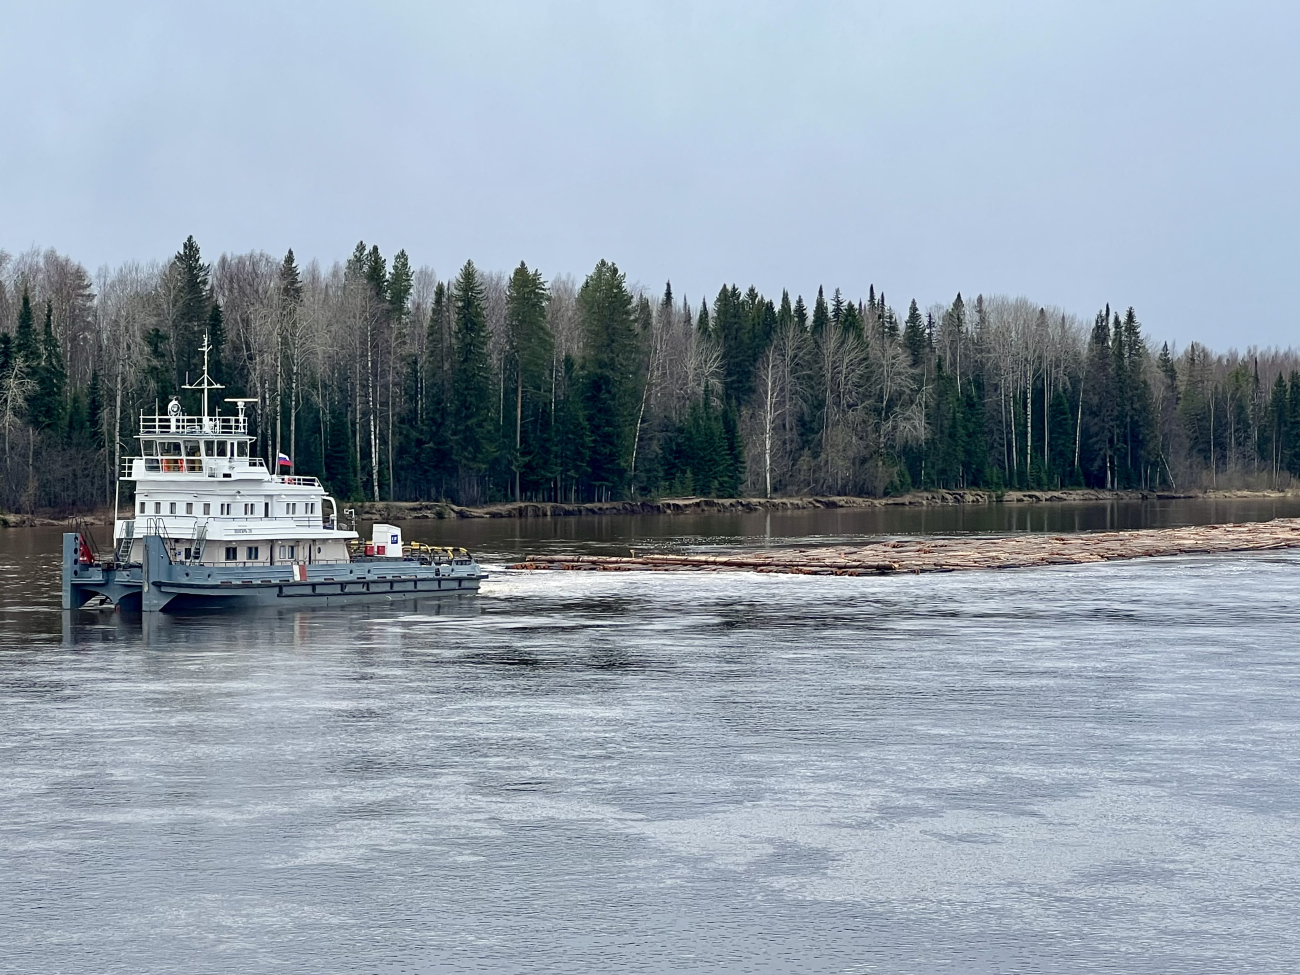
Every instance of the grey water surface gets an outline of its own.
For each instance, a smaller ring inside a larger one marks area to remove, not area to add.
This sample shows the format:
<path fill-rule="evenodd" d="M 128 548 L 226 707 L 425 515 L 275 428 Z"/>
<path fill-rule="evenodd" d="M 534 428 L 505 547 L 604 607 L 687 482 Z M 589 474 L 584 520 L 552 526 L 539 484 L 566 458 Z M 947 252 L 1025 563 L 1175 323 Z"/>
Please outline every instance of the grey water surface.
<path fill-rule="evenodd" d="M 0 970 L 8 972 L 1292 972 L 1300 965 L 1300 783 L 1300 552 L 1190 557 L 1035 570 L 856 579 L 745 574 L 495 573 L 479 597 L 341 610 L 137 618 L 57 610 L 57 529 L 0 531 Z M 593 527 L 585 539 L 578 519 L 560 525 L 420 525 L 440 543 L 476 530 L 486 559 L 504 562 L 537 545 L 729 547 L 762 541 L 762 524 Z M 772 544 L 874 532 L 808 519 L 777 531 Z"/>

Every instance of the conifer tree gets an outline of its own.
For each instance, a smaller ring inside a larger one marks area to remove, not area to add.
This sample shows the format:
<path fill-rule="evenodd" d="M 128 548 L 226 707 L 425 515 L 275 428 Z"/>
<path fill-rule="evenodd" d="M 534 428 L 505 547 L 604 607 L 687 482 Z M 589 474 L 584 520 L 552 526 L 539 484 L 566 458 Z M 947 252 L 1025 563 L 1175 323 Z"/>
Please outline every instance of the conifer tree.
<path fill-rule="evenodd" d="M 40 361 L 40 347 L 34 330 L 34 319 L 28 291 L 24 287 L 14 338 L 13 354 L 29 373 Z"/>
<path fill-rule="evenodd" d="M 224 353 L 226 342 L 226 338 L 223 311 L 215 296 L 210 293 L 209 298 L 210 310 L 206 330 L 210 346 L 209 361 L 209 373 L 213 380 L 225 387 L 225 396 L 240 396 L 241 392 L 231 386 Z"/>
<path fill-rule="evenodd" d="M 167 345 L 174 362 L 173 388 L 178 389 L 188 381 L 197 378 L 201 371 L 202 355 L 200 349 L 210 314 L 210 267 L 202 261 L 199 247 L 191 234 L 174 257 L 168 273 L 172 276 L 173 298 L 170 315 L 170 328 Z"/>
<path fill-rule="evenodd" d="M 801 295 L 798 295 L 792 310 L 794 318 L 801 332 L 807 332 L 809 324 L 806 306 Z"/>
<path fill-rule="evenodd" d="M 34 384 L 27 400 L 28 422 L 34 429 L 45 430 L 60 430 L 65 420 L 64 390 L 66 379 L 61 349 L 53 331 L 52 316 L 52 304 L 47 301 L 40 346 L 40 358 L 30 373 Z"/>
<path fill-rule="evenodd" d="M 1080 459 L 1087 481 L 1093 487 L 1113 488 L 1113 456 L 1115 417 L 1114 378 L 1111 349 L 1110 311 L 1108 304 L 1104 311 L 1097 314 L 1088 348 L 1083 407 L 1083 442 L 1086 447 Z"/>
<path fill-rule="evenodd" d="M 401 322 L 405 320 L 413 287 L 413 275 L 407 253 L 400 249 L 395 255 L 387 278 L 386 289 L 390 314 L 394 322 Z"/>
<path fill-rule="evenodd" d="M 862 317 L 856 302 L 847 302 L 842 309 L 839 326 L 845 333 L 860 337 L 863 331 Z"/>
<path fill-rule="evenodd" d="M 363 265 L 363 272 L 366 279 L 370 284 L 376 297 L 381 301 L 386 302 L 389 298 L 388 287 L 387 262 L 382 256 L 377 245 L 372 245 L 370 251 L 366 254 Z"/>
<path fill-rule="evenodd" d="M 492 407 L 493 403 L 491 370 L 488 355 L 489 337 L 487 327 L 484 289 L 473 262 L 467 260 L 453 285 L 454 329 L 454 353 L 452 383 L 451 433 L 455 459 L 462 478 L 476 483 L 479 476 L 488 469 L 493 453 Z"/>
<path fill-rule="evenodd" d="M 834 291 L 831 299 L 829 320 L 831 324 L 837 327 L 841 327 L 845 305 L 845 301 L 841 293 L 841 289 L 837 287 Z"/>
<path fill-rule="evenodd" d="M 927 351 L 927 339 L 925 331 L 925 324 L 922 318 L 917 301 L 913 298 L 910 303 L 907 317 L 904 325 L 903 336 L 904 344 L 910 354 L 913 367 L 920 365 L 924 359 Z"/>
<path fill-rule="evenodd" d="M 534 458 L 539 445 L 533 442 L 526 445 L 524 441 L 526 395 L 530 415 L 536 412 L 535 400 L 544 394 L 554 347 L 554 341 L 546 321 L 548 290 L 539 270 L 530 270 L 523 261 L 513 273 L 507 287 L 506 307 L 509 365 L 514 374 L 513 447 L 511 454 L 515 500 L 521 499 L 521 470 L 526 464 L 525 457 Z M 671 302 L 670 290 L 665 300 Z M 536 431 L 536 424 L 529 424 Z"/>
<path fill-rule="evenodd" d="M 579 290 L 578 303 L 585 339 L 583 366 L 584 404 L 591 440 L 588 462 L 590 482 L 607 498 L 622 489 L 629 467 L 636 407 L 640 390 L 639 359 L 639 337 L 635 329 L 632 298 L 627 289 L 624 276 L 613 263 L 601 260 Z"/>
<path fill-rule="evenodd" d="M 812 317 L 812 333 L 819 335 L 825 331 L 829 318 L 829 314 L 822 286 L 819 286 Z"/>
<path fill-rule="evenodd" d="M 789 327 L 794 320 L 794 314 L 787 289 L 783 289 L 782 296 L 775 323 L 778 330 L 783 330 Z"/>

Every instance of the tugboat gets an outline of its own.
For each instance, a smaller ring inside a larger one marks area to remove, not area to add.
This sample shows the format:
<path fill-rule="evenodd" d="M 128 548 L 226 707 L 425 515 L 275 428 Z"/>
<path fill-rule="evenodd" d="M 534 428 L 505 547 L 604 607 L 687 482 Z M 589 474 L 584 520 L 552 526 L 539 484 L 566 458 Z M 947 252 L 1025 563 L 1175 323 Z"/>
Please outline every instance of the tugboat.
<path fill-rule="evenodd" d="M 357 531 L 340 527 L 338 507 L 315 477 L 272 474 L 260 457 L 252 455 L 246 408 L 251 399 L 230 399 L 236 415 L 209 414 L 209 391 L 222 389 L 208 374 L 209 343 L 205 338 L 203 375 L 198 382 L 182 388 L 202 391 L 202 415 L 188 415 L 174 396 L 163 414 L 141 414 L 139 426 L 140 456 L 124 458 L 119 480 L 136 483 L 134 517 L 115 520 L 112 557 L 99 556 L 87 531 L 64 534 L 62 569 L 62 605 L 65 610 L 78 609 L 99 595 L 116 607 L 146 612 L 256 605 L 298 607 L 476 592 L 486 575 L 465 550 L 403 544 L 400 527 L 374 524 L 370 542 L 361 545 Z"/>

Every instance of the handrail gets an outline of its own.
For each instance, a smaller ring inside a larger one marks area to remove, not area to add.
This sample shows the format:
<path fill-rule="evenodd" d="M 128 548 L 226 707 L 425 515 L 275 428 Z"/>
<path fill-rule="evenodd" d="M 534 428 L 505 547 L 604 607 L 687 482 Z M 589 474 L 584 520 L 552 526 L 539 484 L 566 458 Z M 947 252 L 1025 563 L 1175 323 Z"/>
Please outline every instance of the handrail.
<path fill-rule="evenodd" d="M 141 412 L 138 436 L 176 435 L 180 436 L 231 435 L 247 435 L 247 416 L 210 416 L 206 417 L 184 414 L 173 416 L 162 414 L 147 415 Z"/>

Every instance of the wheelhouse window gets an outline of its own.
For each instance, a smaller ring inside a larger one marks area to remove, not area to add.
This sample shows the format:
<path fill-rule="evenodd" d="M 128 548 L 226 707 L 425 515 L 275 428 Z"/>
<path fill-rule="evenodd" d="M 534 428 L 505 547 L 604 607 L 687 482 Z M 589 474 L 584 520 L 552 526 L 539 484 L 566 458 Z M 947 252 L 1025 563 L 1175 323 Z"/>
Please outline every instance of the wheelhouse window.
<path fill-rule="evenodd" d="M 248 445 L 247 441 L 238 441 L 235 445 L 235 457 L 248 457 Z"/>
<path fill-rule="evenodd" d="M 182 453 L 181 441 L 158 441 L 157 446 L 159 455 L 167 457 L 180 457 Z"/>
<path fill-rule="evenodd" d="M 196 458 L 201 456 L 200 441 L 194 440 L 188 440 L 184 442 L 184 451 L 186 457 Z"/>
<path fill-rule="evenodd" d="M 221 440 L 216 442 L 216 457 L 227 457 L 227 441 Z"/>
<path fill-rule="evenodd" d="M 215 442 L 211 440 L 203 441 L 203 450 L 204 456 L 209 457 L 215 456 Z"/>
<path fill-rule="evenodd" d="M 233 561 L 237 560 L 237 546 L 227 546 L 225 549 L 225 561 Z"/>
<path fill-rule="evenodd" d="M 157 456 L 157 442 L 154 440 L 142 440 L 142 454 L 146 457 Z"/>
<path fill-rule="evenodd" d="M 260 559 L 259 550 L 259 546 L 248 546 L 246 549 L 246 561 L 256 561 Z"/>

